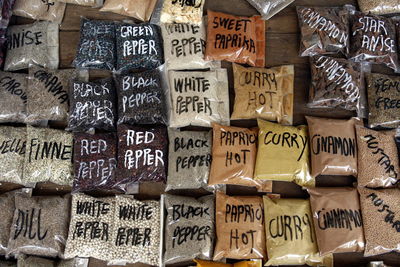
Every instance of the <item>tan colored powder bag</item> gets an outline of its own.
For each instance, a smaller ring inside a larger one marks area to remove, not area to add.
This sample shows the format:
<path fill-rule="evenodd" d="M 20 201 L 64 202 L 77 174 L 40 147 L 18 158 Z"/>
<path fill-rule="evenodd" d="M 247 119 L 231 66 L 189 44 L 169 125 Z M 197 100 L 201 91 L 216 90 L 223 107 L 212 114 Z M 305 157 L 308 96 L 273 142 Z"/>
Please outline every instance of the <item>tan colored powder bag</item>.
<path fill-rule="evenodd" d="M 99 11 L 107 12 L 111 12 L 135 18 L 142 21 L 149 21 L 150 18 L 157 2 L 157 0 L 106 0 L 103 6 Z"/>

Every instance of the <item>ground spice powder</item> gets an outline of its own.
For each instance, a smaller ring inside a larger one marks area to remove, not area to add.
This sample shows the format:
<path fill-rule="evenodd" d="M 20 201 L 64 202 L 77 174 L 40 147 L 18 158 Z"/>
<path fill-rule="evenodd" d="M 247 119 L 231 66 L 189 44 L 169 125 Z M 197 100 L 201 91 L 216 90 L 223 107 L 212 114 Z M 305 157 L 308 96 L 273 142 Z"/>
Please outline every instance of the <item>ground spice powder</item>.
<path fill-rule="evenodd" d="M 131 17 L 138 19 L 142 21 L 148 21 L 150 18 L 157 2 L 157 0 L 131 0 L 127 1 L 123 0 L 106 0 L 103 6 L 99 11 L 107 12 L 111 12 Z"/>
<path fill-rule="evenodd" d="M 60 24 L 63 20 L 66 4 L 59 1 L 53 0 L 16 0 L 13 9 L 13 15 L 25 17 L 30 18 L 36 20 L 46 20 L 55 22 Z"/>

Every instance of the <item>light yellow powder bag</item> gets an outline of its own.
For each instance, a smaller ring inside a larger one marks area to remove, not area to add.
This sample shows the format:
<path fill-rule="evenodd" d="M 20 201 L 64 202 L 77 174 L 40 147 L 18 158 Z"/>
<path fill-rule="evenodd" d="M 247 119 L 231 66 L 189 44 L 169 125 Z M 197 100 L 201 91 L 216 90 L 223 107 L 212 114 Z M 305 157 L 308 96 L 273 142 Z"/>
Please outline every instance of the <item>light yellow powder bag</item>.
<path fill-rule="evenodd" d="M 195 259 L 195 260 L 193 261 L 197 263 L 196 267 L 261 267 L 262 265 L 262 260 L 255 260 L 243 261 L 232 264 L 229 264 L 217 262 L 208 261 Z"/>
<path fill-rule="evenodd" d="M 301 186 L 315 186 L 315 179 L 312 178 L 309 171 L 309 141 L 307 129 L 306 125 L 296 126 L 283 126 L 279 124 L 258 119 L 259 132 L 258 141 L 258 148 L 254 179 L 260 179 L 295 182 Z"/>

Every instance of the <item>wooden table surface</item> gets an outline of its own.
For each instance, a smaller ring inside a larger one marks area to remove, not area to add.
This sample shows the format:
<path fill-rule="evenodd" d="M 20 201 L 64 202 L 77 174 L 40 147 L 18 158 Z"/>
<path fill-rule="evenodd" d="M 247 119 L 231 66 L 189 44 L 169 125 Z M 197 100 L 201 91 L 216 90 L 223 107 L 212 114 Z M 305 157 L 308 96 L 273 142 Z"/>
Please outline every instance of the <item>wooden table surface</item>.
<path fill-rule="evenodd" d="M 306 107 L 310 77 L 308 57 L 298 57 L 299 41 L 299 31 L 295 6 L 299 5 L 310 6 L 340 6 L 346 4 L 357 5 L 355 0 L 298 0 L 266 22 L 266 66 L 274 66 L 292 63 L 295 67 L 295 79 L 294 96 L 295 100 L 294 113 L 294 125 L 305 123 L 304 115 L 323 116 L 337 118 L 348 118 L 355 114 L 340 110 L 332 110 L 310 109 Z M 67 5 L 64 19 L 60 27 L 60 68 L 70 68 L 75 55 L 79 37 L 80 18 L 84 17 L 92 19 L 122 20 L 131 18 L 107 12 L 100 12 L 96 9 L 73 5 Z M 205 13 L 207 9 L 239 15 L 249 16 L 258 14 L 256 10 L 248 4 L 246 0 L 206 0 Z M 383 256 L 368 258 L 364 258 L 361 253 L 335 254 L 335 266 L 363 266 L 371 260 L 384 260 L 386 264 L 393 266 L 400 266 L 400 254 L 388 254 Z M 273 191 L 279 193 L 284 197 L 307 197 L 307 194 L 296 185 L 291 183 L 275 182 Z M 327 177 L 318 177 L 317 186 L 351 186 L 355 178 L 345 177 Z M 153 184 L 149 183 L 141 186 L 139 194 L 141 198 L 157 198 L 164 190 L 164 184 Z M 61 194 L 69 191 L 69 188 L 59 187 L 52 185 L 44 184 L 35 190 L 35 194 Z M 231 112 L 233 104 L 233 77 L 230 63 L 223 62 L 223 67 L 228 69 L 231 101 Z M 238 194 L 255 193 L 251 190 L 237 187 L 228 187 L 228 193 Z M 231 125 L 248 127 L 256 125 L 256 121 L 232 121 Z M 12 19 L 12 24 L 19 24 L 32 23 L 30 19 L 17 17 Z M 90 71 L 91 78 L 105 77 L 110 73 L 99 71 Z M 102 262 L 92 259 L 89 266 L 107 266 Z M 378 66 L 373 70 L 391 74 L 390 69 Z M 6 191 L 16 187 L 15 185 L 1 185 L 0 191 Z M 144 266 L 137 264 L 132 264 L 127 266 Z"/>

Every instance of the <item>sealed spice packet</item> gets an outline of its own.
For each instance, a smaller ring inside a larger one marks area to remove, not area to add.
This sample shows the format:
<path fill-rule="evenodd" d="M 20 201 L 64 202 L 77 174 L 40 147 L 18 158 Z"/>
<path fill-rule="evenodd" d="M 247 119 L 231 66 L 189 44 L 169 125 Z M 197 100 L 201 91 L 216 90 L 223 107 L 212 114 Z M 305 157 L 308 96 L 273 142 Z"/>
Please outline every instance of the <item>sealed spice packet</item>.
<path fill-rule="evenodd" d="M 135 18 L 142 21 L 149 21 L 150 18 L 157 2 L 157 0 L 132 0 L 128 1 L 122 0 L 105 0 L 103 7 L 99 10 L 102 12 L 111 12 Z"/>
<path fill-rule="evenodd" d="M 253 7 L 257 9 L 257 11 L 261 14 L 263 19 L 266 20 L 270 19 L 286 7 L 291 4 L 295 0 L 247 0 Z"/>
<path fill-rule="evenodd" d="M 391 14 L 400 13 L 400 4 L 398 1 L 394 0 L 379 0 L 375 1 L 363 0 L 358 0 L 358 4 L 361 11 L 365 13 L 370 13 L 374 14 L 379 15 Z"/>
<path fill-rule="evenodd" d="M 159 0 L 153 13 L 152 22 L 157 24 L 176 23 L 185 23 L 198 25 L 201 24 L 203 13 L 203 8 L 206 0 L 177 1 L 173 0 Z"/>
<path fill-rule="evenodd" d="M 27 75 L 22 73 L 2 72 L 0 70 L 0 122 L 4 123 L 8 122 L 19 123 L 24 123 L 26 118 L 27 93 L 27 89 L 28 85 Z"/>
<path fill-rule="evenodd" d="M 13 15 L 25 17 L 30 18 L 36 20 L 46 20 L 58 23 L 60 24 L 63 20 L 66 4 L 59 1 L 51 0 L 45 0 L 47 1 L 39 0 L 16 0 L 13 9 Z"/>

